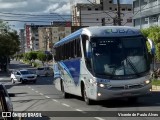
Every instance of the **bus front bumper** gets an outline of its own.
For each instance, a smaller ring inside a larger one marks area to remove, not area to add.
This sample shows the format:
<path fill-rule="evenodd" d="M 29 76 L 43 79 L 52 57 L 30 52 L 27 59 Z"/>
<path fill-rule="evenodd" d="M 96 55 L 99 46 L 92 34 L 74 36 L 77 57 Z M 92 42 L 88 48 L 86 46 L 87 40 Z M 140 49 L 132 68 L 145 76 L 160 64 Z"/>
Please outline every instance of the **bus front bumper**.
<path fill-rule="evenodd" d="M 146 85 L 143 87 L 135 89 L 131 89 L 117 90 L 111 90 L 102 88 L 98 88 L 97 96 L 96 100 L 105 100 L 117 98 L 122 98 L 135 97 L 149 95 L 151 92 L 151 84 L 147 84 L 149 85 Z"/>

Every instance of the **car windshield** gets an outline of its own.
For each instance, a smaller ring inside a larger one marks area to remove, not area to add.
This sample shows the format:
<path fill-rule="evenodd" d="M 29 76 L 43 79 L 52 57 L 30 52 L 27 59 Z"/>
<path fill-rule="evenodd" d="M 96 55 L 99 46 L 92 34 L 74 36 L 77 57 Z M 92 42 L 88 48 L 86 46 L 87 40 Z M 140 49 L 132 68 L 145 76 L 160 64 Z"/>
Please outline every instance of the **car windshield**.
<path fill-rule="evenodd" d="M 33 74 L 29 71 L 21 71 L 21 74 L 24 75 L 29 74 Z"/>
<path fill-rule="evenodd" d="M 133 37 L 113 38 L 95 37 L 97 38 L 92 38 L 91 43 L 92 44 L 94 69 L 95 73 L 101 75 L 114 75 L 112 76 L 121 75 L 129 75 L 138 74 L 146 71 L 149 69 L 149 65 L 147 61 L 147 56 L 146 52 L 147 52 L 146 48 L 145 39 L 142 37 Z"/>

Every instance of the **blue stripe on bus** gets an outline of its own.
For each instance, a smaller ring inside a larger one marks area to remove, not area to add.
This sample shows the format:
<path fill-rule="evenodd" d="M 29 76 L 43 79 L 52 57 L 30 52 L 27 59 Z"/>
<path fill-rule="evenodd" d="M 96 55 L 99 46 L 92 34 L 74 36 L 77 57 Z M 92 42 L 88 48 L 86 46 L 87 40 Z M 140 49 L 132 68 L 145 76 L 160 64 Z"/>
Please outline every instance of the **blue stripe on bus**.
<path fill-rule="evenodd" d="M 69 76 L 70 76 L 73 81 L 74 81 L 75 85 L 78 85 L 79 84 L 80 70 L 80 59 L 73 59 L 75 60 L 63 61 L 63 64 L 61 61 L 61 65 L 65 68 L 65 70 Z"/>

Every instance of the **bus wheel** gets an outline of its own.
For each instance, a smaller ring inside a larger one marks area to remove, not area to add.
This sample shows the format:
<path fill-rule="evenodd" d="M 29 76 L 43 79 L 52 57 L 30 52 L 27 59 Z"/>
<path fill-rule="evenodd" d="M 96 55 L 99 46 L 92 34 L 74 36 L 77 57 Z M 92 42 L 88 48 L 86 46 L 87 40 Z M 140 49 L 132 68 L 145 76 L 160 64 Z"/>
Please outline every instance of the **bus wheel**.
<path fill-rule="evenodd" d="M 63 94 L 62 93 L 63 98 L 69 98 L 69 94 L 65 92 L 63 82 L 62 85 L 60 86 L 62 86 L 61 90 Z"/>
<path fill-rule="evenodd" d="M 85 101 L 87 105 L 90 105 L 94 102 L 92 100 L 87 97 L 85 85 L 83 91 L 83 95 L 84 101 Z"/>

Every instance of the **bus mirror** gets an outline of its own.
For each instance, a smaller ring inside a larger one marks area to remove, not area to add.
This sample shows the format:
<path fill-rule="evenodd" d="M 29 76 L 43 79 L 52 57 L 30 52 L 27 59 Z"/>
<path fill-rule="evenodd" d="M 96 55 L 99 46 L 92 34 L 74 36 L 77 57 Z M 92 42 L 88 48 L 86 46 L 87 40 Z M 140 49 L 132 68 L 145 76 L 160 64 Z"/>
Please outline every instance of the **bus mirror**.
<path fill-rule="evenodd" d="M 150 39 L 148 37 L 148 41 L 150 45 L 151 49 L 151 54 L 154 55 L 155 55 L 155 47 L 154 42 Z"/>
<path fill-rule="evenodd" d="M 53 50 L 53 55 L 57 54 L 56 53 L 56 50 L 54 48 Z"/>
<path fill-rule="evenodd" d="M 87 58 L 91 58 L 91 48 L 89 40 L 86 40 L 86 56 Z"/>

